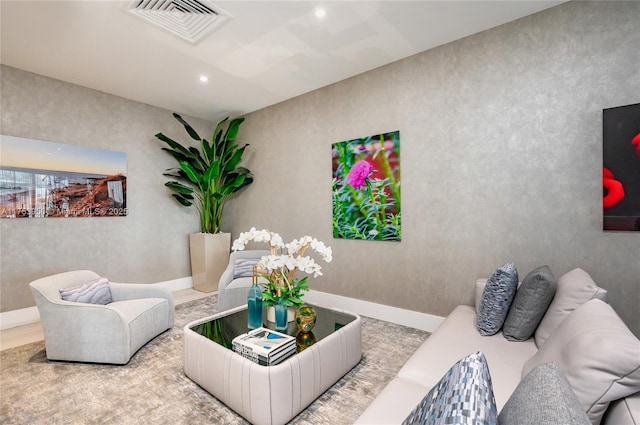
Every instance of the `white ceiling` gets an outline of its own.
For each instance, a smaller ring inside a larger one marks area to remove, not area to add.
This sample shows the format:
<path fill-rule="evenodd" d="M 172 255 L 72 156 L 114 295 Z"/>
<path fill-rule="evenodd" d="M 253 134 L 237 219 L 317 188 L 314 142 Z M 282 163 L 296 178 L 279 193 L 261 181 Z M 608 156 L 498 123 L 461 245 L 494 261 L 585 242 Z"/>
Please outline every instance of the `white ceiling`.
<path fill-rule="evenodd" d="M 128 11 L 131 1 L 2 1 L 0 5 L 1 27 L 1 63 L 10 66 L 186 114 L 213 121 L 225 116 L 248 113 L 446 43 L 557 5 L 563 1 L 263 1 L 212 1 L 234 17 L 200 42 L 194 45 L 145 22 Z M 324 19 L 318 19 L 313 12 L 318 6 L 327 10 Z M 199 81 L 201 74 L 209 77 L 207 84 Z"/>

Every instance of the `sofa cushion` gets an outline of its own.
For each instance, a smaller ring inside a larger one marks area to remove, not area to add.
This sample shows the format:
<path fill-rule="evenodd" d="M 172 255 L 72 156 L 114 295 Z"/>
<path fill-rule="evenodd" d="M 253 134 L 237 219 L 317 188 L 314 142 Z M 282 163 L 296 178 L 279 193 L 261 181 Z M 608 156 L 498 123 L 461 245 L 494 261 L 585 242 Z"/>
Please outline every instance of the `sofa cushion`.
<path fill-rule="evenodd" d="M 490 374 L 484 355 L 480 352 L 476 352 L 465 357 L 456 363 L 429 392 L 404 421 L 402 425 L 419 424 L 427 424 L 431 425 L 444 424 L 495 425 L 497 415 Z"/>
<path fill-rule="evenodd" d="M 523 341 L 531 338 L 548 308 L 554 296 L 556 289 L 556 283 L 553 275 L 549 267 L 545 265 L 533 270 L 524 278 L 516 293 L 503 326 L 503 334 L 506 339 L 513 341 Z"/>
<path fill-rule="evenodd" d="M 587 301 L 596 298 L 607 301 L 607 291 L 598 287 L 587 272 L 581 269 L 577 268 L 566 273 L 558 279 L 556 292 L 554 297 L 535 333 L 535 339 L 537 347 L 541 348 L 549 336 L 568 315 L 578 307 Z"/>
<path fill-rule="evenodd" d="M 477 327 L 480 334 L 484 336 L 494 335 L 501 329 L 507 315 L 517 289 L 518 281 L 518 276 L 516 268 L 513 263 L 507 263 L 497 269 L 492 273 L 487 282 L 480 303 L 477 319 Z"/>
<path fill-rule="evenodd" d="M 553 363 L 544 363 L 537 366 L 528 373 L 520 383 L 499 414 L 498 423 L 512 425 L 531 425 L 552 424 L 575 425 L 589 425 L 590 421 L 564 375 L 557 365 Z"/>
<path fill-rule="evenodd" d="M 61 298 L 66 301 L 105 305 L 112 302 L 112 295 L 110 289 L 108 280 L 105 278 L 99 278 L 80 285 L 62 289 L 59 290 Z"/>
<path fill-rule="evenodd" d="M 506 340 L 500 332 L 492 336 L 481 336 L 476 329 L 476 319 L 475 309 L 470 306 L 460 305 L 455 308 L 409 359 L 398 372 L 398 376 L 404 379 L 412 380 L 431 389 L 455 362 L 472 352 L 481 351 L 484 355 L 491 371 L 494 395 L 498 409 L 502 408 L 521 380 L 521 374 L 524 364 L 538 351 L 532 339 L 522 342 L 513 342 Z"/>
<path fill-rule="evenodd" d="M 253 267 L 257 264 L 260 259 L 258 258 L 237 258 L 234 263 L 233 270 L 233 278 L 235 279 L 245 277 L 253 277 Z"/>
<path fill-rule="evenodd" d="M 608 304 L 596 299 L 586 302 L 570 314 L 549 337 L 540 350 L 526 362 L 523 368 L 523 376 L 541 363 L 555 362 L 565 374 L 577 397 L 593 424 L 599 424 L 604 413 L 610 402 L 640 391 L 640 341 L 631 332 Z"/>

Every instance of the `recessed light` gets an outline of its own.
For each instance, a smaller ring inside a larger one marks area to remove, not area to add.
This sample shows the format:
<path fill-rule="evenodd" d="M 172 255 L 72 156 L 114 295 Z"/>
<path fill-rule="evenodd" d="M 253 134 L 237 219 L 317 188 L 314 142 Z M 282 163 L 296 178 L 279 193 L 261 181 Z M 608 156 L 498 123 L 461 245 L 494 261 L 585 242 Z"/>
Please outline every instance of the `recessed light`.
<path fill-rule="evenodd" d="M 200 81 L 204 83 L 209 81 L 207 80 L 209 80 L 207 76 L 203 75 L 199 77 Z"/>
<path fill-rule="evenodd" d="M 326 16 L 326 10 L 322 8 L 317 8 L 315 11 L 315 15 L 318 19 L 322 19 L 323 18 Z"/>

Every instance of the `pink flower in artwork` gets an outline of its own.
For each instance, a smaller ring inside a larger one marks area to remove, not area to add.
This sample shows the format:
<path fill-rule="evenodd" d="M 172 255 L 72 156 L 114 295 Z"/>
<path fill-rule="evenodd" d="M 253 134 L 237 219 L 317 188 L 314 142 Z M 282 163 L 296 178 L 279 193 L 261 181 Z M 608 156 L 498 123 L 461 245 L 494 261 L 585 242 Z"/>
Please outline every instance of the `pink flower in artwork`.
<path fill-rule="evenodd" d="M 352 167 L 348 174 L 347 178 L 347 182 L 353 187 L 357 189 L 365 185 L 367 179 L 373 170 L 373 166 L 365 160 L 360 160 Z"/>

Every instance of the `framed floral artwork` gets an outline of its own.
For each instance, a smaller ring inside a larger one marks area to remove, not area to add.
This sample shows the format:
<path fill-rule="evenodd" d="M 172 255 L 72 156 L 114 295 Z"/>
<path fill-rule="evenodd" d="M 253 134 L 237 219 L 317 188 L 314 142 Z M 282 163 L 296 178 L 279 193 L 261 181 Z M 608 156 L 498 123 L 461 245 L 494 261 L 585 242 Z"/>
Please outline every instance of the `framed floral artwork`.
<path fill-rule="evenodd" d="M 333 237 L 338 238 L 386 241 L 401 241 L 400 138 L 399 130 L 387 133 L 334 143 L 332 147 L 332 157 L 333 177 L 332 181 L 333 199 Z"/>
<path fill-rule="evenodd" d="M 630 105 L 604 109 L 603 114 L 603 229 L 618 231 L 640 231 L 640 103 Z"/>

